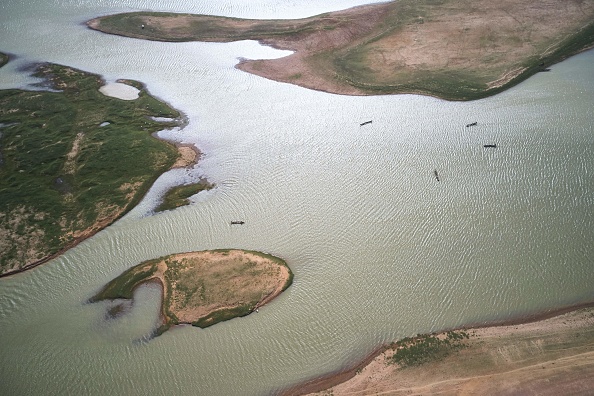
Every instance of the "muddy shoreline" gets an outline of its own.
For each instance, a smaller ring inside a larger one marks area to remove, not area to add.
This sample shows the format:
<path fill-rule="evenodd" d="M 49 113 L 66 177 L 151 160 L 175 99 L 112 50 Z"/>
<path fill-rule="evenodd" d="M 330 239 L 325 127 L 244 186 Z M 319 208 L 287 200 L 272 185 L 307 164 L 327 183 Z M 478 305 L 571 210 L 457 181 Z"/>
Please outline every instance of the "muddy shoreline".
<path fill-rule="evenodd" d="M 356 365 L 347 369 L 343 370 L 316 378 L 303 383 L 294 385 L 278 393 L 282 396 L 300 396 L 320 392 L 347 381 L 352 378 L 362 369 L 368 365 L 378 356 L 386 350 L 387 346 L 384 345 L 376 349 Z"/>
<path fill-rule="evenodd" d="M 345 369 L 330 373 L 308 380 L 303 383 L 293 385 L 279 392 L 281 396 L 301 396 L 321 392 L 328 389 L 345 382 L 356 376 L 358 372 L 370 364 L 376 358 L 384 352 L 389 349 L 389 345 L 382 345 L 369 354 L 354 366 Z M 491 328 L 527 324 L 546 320 L 585 308 L 590 308 L 594 307 L 594 300 L 561 307 L 548 309 L 529 314 L 511 317 L 506 319 L 484 322 L 477 322 L 453 328 L 442 329 L 437 333 L 441 333 L 453 330 L 465 330 Z"/>

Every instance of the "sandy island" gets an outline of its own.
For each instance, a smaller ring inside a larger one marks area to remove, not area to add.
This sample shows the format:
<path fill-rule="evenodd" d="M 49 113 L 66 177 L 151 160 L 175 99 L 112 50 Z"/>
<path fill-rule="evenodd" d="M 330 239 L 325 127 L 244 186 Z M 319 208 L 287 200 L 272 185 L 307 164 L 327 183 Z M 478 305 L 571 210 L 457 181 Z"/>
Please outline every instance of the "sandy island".
<path fill-rule="evenodd" d="M 180 324 L 191 324 L 200 328 L 208 327 L 222 321 L 250 314 L 276 297 L 292 283 L 293 275 L 286 263 L 279 258 L 260 252 L 240 250 L 214 250 L 176 254 L 144 262 L 132 268 L 110 282 L 96 295 L 89 300 L 92 302 L 119 299 L 131 299 L 135 288 L 147 282 L 158 282 L 162 287 L 162 316 L 163 324 L 158 333 L 162 333 L 172 326 Z"/>
<path fill-rule="evenodd" d="M 140 12 L 106 16 L 88 21 L 88 27 L 107 33 L 150 40 L 169 41 L 206 41 L 223 42 L 252 39 L 279 49 L 296 51 L 291 56 L 271 60 L 242 60 L 237 67 L 245 71 L 270 79 L 337 94 L 364 95 L 403 93 L 417 93 L 455 100 L 469 100 L 495 94 L 569 56 L 592 47 L 594 40 L 594 2 L 587 0 L 502 0 L 495 2 L 488 0 L 401 0 L 394 2 L 368 5 L 297 20 L 253 20 L 202 15 Z"/>

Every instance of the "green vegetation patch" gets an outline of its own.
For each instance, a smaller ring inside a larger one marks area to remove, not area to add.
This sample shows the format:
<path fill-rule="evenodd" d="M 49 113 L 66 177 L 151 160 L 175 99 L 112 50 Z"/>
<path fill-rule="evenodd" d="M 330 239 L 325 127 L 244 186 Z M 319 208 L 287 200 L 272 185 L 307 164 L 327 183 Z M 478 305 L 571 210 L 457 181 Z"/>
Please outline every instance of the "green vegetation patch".
<path fill-rule="evenodd" d="M 205 180 L 201 180 L 200 182 L 192 184 L 174 187 L 168 191 L 166 193 L 161 204 L 157 207 L 155 211 L 158 212 L 175 209 L 175 208 L 189 204 L 189 197 L 190 197 L 200 192 L 212 189 L 215 186 Z"/>
<path fill-rule="evenodd" d="M 247 315 L 253 312 L 253 305 L 242 305 L 242 306 L 226 309 L 219 310 L 212 313 L 192 323 L 192 325 L 197 327 L 204 328 L 209 327 L 220 322 L 228 320 L 237 317 L 242 317 Z"/>
<path fill-rule="evenodd" d="M 92 297 L 89 301 L 94 302 L 106 300 L 121 299 L 132 299 L 135 288 L 144 283 L 155 276 L 159 259 L 155 260 L 150 260 L 145 262 L 126 271 L 116 278 L 111 281 L 103 287 L 99 293 Z"/>
<path fill-rule="evenodd" d="M 391 345 L 391 348 L 395 350 L 394 355 L 390 358 L 389 363 L 393 364 L 397 364 L 401 367 L 418 366 L 427 362 L 441 360 L 453 352 L 465 347 L 464 340 L 469 338 L 468 332 L 460 331 L 450 331 L 445 334 L 445 337 L 440 337 L 432 334 L 420 335 L 410 338 L 405 338 Z"/>
<path fill-rule="evenodd" d="M 142 88 L 138 99 L 129 101 L 106 96 L 98 91 L 104 83 L 98 76 L 68 67 L 52 64 L 38 65 L 34 75 L 43 79 L 46 90 L 30 91 L 13 89 L 0 91 L 0 273 L 5 274 L 45 261 L 119 218 L 138 202 L 156 178 L 173 164 L 179 154 L 172 144 L 151 137 L 152 133 L 177 124 L 153 121 L 151 117 L 178 118 L 179 112 L 149 95 L 139 82 L 135 85 Z"/>

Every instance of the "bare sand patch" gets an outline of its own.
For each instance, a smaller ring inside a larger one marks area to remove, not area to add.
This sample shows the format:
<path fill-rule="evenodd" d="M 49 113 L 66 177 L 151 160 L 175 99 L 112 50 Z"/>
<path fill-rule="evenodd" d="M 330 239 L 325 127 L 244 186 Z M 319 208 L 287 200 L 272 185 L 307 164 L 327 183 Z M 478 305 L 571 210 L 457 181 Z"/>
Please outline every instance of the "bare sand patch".
<path fill-rule="evenodd" d="M 178 150 L 179 155 L 176 161 L 172 166 L 171 169 L 178 168 L 183 168 L 188 167 L 196 163 L 200 156 L 200 151 L 193 145 L 185 145 L 181 144 L 176 146 Z"/>
<path fill-rule="evenodd" d="M 84 133 L 78 132 L 73 142 L 72 146 L 71 151 L 66 154 L 66 160 L 64 164 L 64 172 L 68 174 L 74 174 L 76 169 L 76 159 L 79 154 L 80 150 L 81 143 L 84 137 Z"/>

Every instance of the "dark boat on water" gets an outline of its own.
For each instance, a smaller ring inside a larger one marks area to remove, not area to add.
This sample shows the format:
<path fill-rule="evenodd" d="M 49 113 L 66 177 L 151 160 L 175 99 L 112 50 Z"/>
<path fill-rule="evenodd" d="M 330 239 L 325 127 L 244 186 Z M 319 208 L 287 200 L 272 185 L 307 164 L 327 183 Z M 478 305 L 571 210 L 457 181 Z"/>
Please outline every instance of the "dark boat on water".
<path fill-rule="evenodd" d="M 469 127 L 476 126 L 477 124 L 477 122 L 474 122 L 466 125 L 467 129 Z"/>
<path fill-rule="evenodd" d="M 231 221 L 231 225 L 242 225 L 246 223 L 243 221 Z"/>
<path fill-rule="evenodd" d="M 437 170 L 434 170 L 434 175 L 436 179 L 438 182 L 440 181 L 439 176 Z"/>
<path fill-rule="evenodd" d="M 372 122 L 372 120 L 368 121 L 367 121 L 360 124 L 360 126 L 365 126 L 363 125 L 371 124 Z"/>
<path fill-rule="evenodd" d="M 495 148 L 498 146 L 495 144 L 486 144 L 482 146 L 485 148 Z"/>

